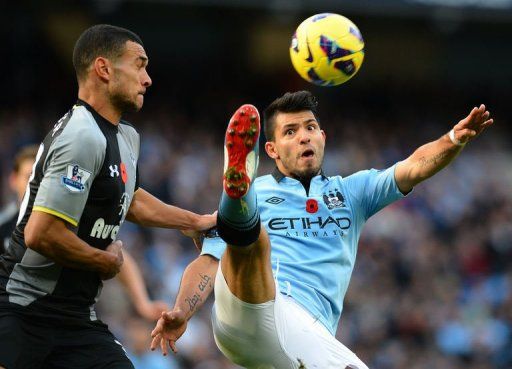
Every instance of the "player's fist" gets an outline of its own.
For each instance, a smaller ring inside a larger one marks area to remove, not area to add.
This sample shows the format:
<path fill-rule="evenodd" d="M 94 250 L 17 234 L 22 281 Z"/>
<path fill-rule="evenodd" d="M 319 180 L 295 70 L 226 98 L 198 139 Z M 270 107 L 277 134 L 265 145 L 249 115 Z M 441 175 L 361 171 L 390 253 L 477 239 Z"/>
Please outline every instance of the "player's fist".
<path fill-rule="evenodd" d="M 217 211 L 213 212 L 215 213 L 210 214 L 200 215 L 197 221 L 195 226 L 195 230 L 200 231 L 205 231 L 216 226 L 217 218 Z"/>
<path fill-rule="evenodd" d="M 181 231 L 184 235 L 193 239 L 195 245 L 199 252 L 202 250 L 202 240 L 205 232 L 215 227 L 217 219 L 217 211 L 213 212 L 215 213 L 203 215 L 198 216 L 197 220 L 193 229 L 185 229 Z"/>
<path fill-rule="evenodd" d="M 122 243 L 119 239 L 111 244 L 105 249 L 107 261 L 100 272 L 100 276 L 102 280 L 107 280 L 112 278 L 119 273 L 121 267 L 124 261 L 122 250 Z"/>

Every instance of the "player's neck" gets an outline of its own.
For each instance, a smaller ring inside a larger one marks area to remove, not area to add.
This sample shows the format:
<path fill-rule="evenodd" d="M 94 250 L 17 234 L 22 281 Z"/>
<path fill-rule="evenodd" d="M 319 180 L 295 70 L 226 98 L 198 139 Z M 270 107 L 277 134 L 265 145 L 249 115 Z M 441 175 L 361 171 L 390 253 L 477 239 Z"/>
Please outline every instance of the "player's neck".
<path fill-rule="evenodd" d="M 119 109 L 115 108 L 107 97 L 100 93 L 92 93 L 90 89 L 84 88 L 79 88 L 78 98 L 84 101 L 92 107 L 95 111 L 109 122 L 114 125 L 118 125 L 121 118 L 121 113 Z"/>
<path fill-rule="evenodd" d="M 322 170 L 320 168 L 316 173 L 310 174 L 305 174 L 303 175 L 292 172 L 286 169 L 283 164 L 279 161 L 276 160 L 276 166 L 283 176 L 292 178 L 297 180 L 301 182 L 310 182 L 312 178 L 320 174 L 322 174 Z"/>

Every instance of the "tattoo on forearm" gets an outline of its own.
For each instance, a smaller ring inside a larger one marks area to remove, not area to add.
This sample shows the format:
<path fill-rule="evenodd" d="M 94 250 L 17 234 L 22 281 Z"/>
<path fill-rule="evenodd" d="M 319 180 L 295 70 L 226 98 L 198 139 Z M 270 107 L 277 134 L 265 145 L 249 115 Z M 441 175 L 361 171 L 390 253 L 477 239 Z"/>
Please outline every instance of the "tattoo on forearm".
<path fill-rule="evenodd" d="M 185 300 L 189 305 L 190 312 L 194 311 L 194 310 L 197 305 L 201 300 L 200 296 L 197 294 L 195 294 L 191 297 L 189 297 L 185 298 Z"/>
<path fill-rule="evenodd" d="M 202 302 L 201 293 L 206 292 L 204 291 L 208 288 L 206 287 L 212 288 L 212 277 L 209 276 L 204 274 L 199 274 L 200 280 L 200 281 L 197 287 L 200 290 L 190 297 L 185 298 L 185 301 L 188 303 L 189 307 L 189 311 L 192 312 L 194 311 L 199 303 Z"/>
<path fill-rule="evenodd" d="M 427 158 L 423 157 L 419 158 L 419 163 L 420 167 L 432 166 L 436 166 L 437 165 L 450 154 L 449 151 L 444 151 L 442 152 L 437 154 L 431 157 Z"/>
<path fill-rule="evenodd" d="M 198 286 L 199 290 L 202 292 L 204 292 L 207 286 L 208 287 L 212 287 L 211 281 L 211 277 L 210 277 L 207 275 L 199 274 L 201 280 Z"/>

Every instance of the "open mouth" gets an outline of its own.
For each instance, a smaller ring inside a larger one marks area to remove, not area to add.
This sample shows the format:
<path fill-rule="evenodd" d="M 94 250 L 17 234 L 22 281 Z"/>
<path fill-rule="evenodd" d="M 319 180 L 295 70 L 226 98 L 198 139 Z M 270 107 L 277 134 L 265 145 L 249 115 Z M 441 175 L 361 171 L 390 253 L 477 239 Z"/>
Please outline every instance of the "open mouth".
<path fill-rule="evenodd" d="M 302 159 L 303 158 L 312 158 L 314 155 L 314 151 L 310 149 L 306 150 L 301 154 Z"/>

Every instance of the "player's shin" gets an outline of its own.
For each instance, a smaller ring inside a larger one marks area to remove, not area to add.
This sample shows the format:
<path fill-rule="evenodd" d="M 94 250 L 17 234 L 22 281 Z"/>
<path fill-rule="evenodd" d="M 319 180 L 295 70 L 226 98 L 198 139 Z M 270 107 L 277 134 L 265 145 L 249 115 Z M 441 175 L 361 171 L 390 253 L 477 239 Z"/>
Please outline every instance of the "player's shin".
<path fill-rule="evenodd" d="M 224 192 L 222 194 L 217 217 L 217 226 L 220 237 L 228 244 L 236 246 L 247 246 L 255 242 L 258 238 L 260 231 L 260 217 L 257 207 L 256 194 L 251 186 L 245 197 L 238 199 L 232 199 Z"/>

